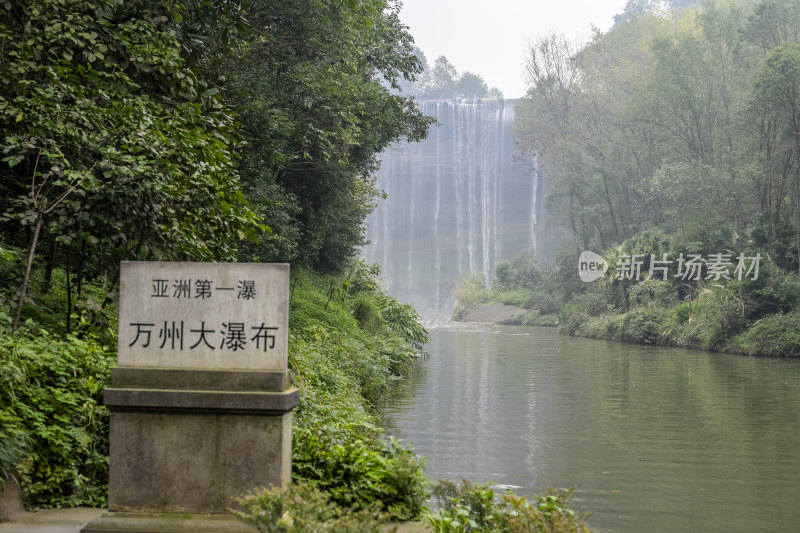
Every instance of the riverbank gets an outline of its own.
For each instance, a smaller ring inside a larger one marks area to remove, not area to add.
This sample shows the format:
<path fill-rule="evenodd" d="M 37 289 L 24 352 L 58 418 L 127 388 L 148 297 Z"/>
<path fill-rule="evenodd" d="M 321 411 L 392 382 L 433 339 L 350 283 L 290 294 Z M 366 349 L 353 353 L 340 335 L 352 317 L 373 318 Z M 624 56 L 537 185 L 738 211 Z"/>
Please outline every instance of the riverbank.
<path fill-rule="evenodd" d="M 562 335 L 602 340 L 610 340 L 638 344 L 679 347 L 752 356 L 787 358 L 800 358 L 800 311 L 770 315 L 754 322 L 739 333 L 727 339 L 714 339 L 719 333 L 692 322 L 692 315 L 684 316 L 686 310 L 678 306 L 666 308 L 656 307 L 637 307 L 627 313 L 604 313 L 594 316 L 574 305 L 566 305 L 560 314 L 545 314 L 500 303 L 491 303 L 466 313 L 459 321 L 491 324 L 557 327 Z"/>
<path fill-rule="evenodd" d="M 648 230 L 599 256 L 606 270 L 580 279 L 578 257 L 569 255 L 559 256 L 554 263 L 545 265 L 529 252 L 497 265 L 491 285 L 481 275 L 471 274 L 457 280 L 455 292 L 457 303 L 452 319 L 461 321 L 497 308 L 518 307 L 512 319 L 495 322 L 528 325 L 558 326 L 561 333 L 566 335 L 653 345 L 674 346 L 756 356 L 793 358 L 800 357 L 800 279 L 795 271 L 787 271 L 775 263 L 766 251 L 746 249 L 726 255 L 728 262 L 717 265 L 710 260 L 720 254 L 683 253 L 683 244 L 676 237 L 657 230 Z M 664 264 L 688 265 L 688 256 L 697 259 L 694 272 L 690 277 L 687 268 L 649 272 L 645 263 L 647 257 L 678 257 L 659 261 Z M 640 263 L 635 272 L 627 270 L 632 256 Z"/>
<path fill-rule="evenodd" d="M 26 513 L 17 517 L 16 521 L 0 523 L 0 533 L 75 533 L 93 520 L 102 516 L 106 511 L 102 509 L 90 508 L 72 508 L 70 509 L 49 509 Z M 402 522 L 389 524 L 385 527 L 385 531 L 394 531 L 398 533 L 422 533 L 432 531 L 430 528 L 419 522 Z"/>

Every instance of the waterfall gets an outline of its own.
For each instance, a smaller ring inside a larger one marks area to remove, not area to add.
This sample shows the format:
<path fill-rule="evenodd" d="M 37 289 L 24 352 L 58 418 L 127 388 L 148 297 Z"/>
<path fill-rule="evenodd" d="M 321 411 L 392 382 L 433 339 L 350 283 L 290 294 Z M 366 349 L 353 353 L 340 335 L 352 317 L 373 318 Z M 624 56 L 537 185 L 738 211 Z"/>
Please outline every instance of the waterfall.
<path fill-rule="evenodd" d="M 367 262 L 381 264 L 383 281 L 390 294 L 421 309 L 451 311 L 454 305 L 452 291 L 457 277 L 469 273 L 481 273 L 489 283 L 496 264 L 527 249 L 536 249 L 541 218 L 539 177 L 533 159 L 520 157 L 511 127 L 514 119 L 514 100 L 492 99 L 471 99 L 467 100 L 430 100 L 419 103 L 423 112 L 438 119 L 426 140 L 419 143 L 397 144 L 382 154 L 376 186 L 387 194 L 367 220 L 367 238 L 369 242 L 364 251 Z"/>

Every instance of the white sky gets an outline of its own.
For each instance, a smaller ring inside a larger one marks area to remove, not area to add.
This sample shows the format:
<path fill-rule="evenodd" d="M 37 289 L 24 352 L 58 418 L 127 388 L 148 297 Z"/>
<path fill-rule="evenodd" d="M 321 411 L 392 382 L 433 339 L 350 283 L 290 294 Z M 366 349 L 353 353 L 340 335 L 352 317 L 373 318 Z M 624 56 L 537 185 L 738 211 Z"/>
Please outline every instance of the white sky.
<path fill-rule="evenodd" d="M 481 75 L 489 86 L 501 88 L 505 98 L 519 98 L 525 93 L 522 69 L 527 41 L 554 31 L 562 33 L 571 39 L 588 40 L 592 24 L 606 32 L 613 23 L 613 16 L 623 10 L 627 0 L 404 0 L 400 19 L 408 26 L 417 46 L 424 52 L 430 66 L 439 55 L 445 55 L 460 73 L 468 71 Z"/>

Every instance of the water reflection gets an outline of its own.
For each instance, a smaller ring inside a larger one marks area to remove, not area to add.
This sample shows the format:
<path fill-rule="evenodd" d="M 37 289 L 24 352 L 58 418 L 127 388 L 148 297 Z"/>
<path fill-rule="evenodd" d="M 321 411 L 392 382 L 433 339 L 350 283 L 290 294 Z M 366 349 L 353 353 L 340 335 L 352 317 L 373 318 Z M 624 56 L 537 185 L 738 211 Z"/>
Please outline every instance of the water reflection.
<path fill-rule="evenodd" d="M 456 325 L 443 321 L 431 324 L 430 360 L 421 364 L 398 393 L 397 400 L 385 413 L 391 433 L 414 443 L 417 452 L 427 457 L 429 477 L 493 482 L 497 486 L 521 487 L 516 492 L 531 493 L 547 486 L 578 486 L 576 502 L 581 509 L 596 511 L 589 524 L 597 531 L 717 531 L 794 530 L 800 515 L 800 363 L 559 337 L 554 329 Z"/>

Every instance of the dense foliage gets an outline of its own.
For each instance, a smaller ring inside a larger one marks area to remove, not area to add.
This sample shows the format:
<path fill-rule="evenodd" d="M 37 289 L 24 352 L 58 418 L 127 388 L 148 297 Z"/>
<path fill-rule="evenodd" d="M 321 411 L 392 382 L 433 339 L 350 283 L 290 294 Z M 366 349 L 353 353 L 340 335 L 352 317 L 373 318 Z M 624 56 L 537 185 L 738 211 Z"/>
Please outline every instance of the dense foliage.
<path fill-rule="evenodd" d="M 589 533 L 585 521 L 586 517 L 579 514 L 570 508 L 574 489 L 560 490 L 549 489 L 545 494 L 536 495 L 530 499 L 518 496 L 509 491 L 498 498 L 489 484 L 474 484 L 465 479 L 461 485 L 448 481 L 440 480 L 433 488 L 432 492 L 438 504 L 437 512 L 426 512 L 425 519 L 436 533 L 467 533 L 471 532 L 524 533 Z"/>
<path fill-rule="evenodd" d="M 524 309 L 515 319 L 524 324 L 559 325 L 564 334 L 784 357 L 796 356 L 799 344 L 793 329 L 800 298 L 800 135 L 797 118 L 800 90 L 800 3 L 774 1 L 718 0 L 692 8 L 693 2 L 668 2 L 681 10 L 660 10 L 653 2 L 630 2 L 609 33 L 595 32 L 590 42 L 582 46 L 553 34 L 531 42 L 526 63 L 529 91 L 517 106 L 516 129 L 523 139 L 523 148 L 535 154 L 547 179 L 549 212 L 553 223 L 562 227 L 571 243 L 560 250 L 554 264 L 547 265 L 528 253 L 497 265 L 494 281 L 472 276 L 457 282 L 458 315 L 489 300 L 513 304 Z M 579 254 L 586 250 L 600 251 L 609 271 L 597 281 L 582 283 L 577 276 Z M 694 255 L 702 275 L 689 277 L 674 270 L 677 263 Z M 759 275 L 742 276 L 743 257 L 760 259 Z M 674 265 L 667 275 L 650 269 L 653 259 Z M 639 275 L 625 269 L 636 256 L 644 261 Z M 720 268 L 711 258 L 728 258 Z"/>
<path fill-rule="evenodd" d="M 465 276 L 458 281 L 456 293 L 459 303 L 455 318 L 490 302 L 500 302 L 519 306 L 521 310 L 514 320 L 519 324 L 558 326 L 563 334 L 650 344 L 669 345 L 774 357 L 800 357 L 800 338 L 797 333 L 798 309 L 800 305 L 800 281 L 794 273 L 786 273 L 767 256 L 762 258 L 757 278 L 752 275 L 739 280 L 730 265 L 726 273 L 731 279 L 686 279 L 670 276 L 666 280 L 657 275 L 650 277 L 646 266 L 639 281 L 620 276 L 616 263 L 620 257 L 655 254 L 673 257 L 684 251 L 687 245 L 680 236 L 655 229 L 645 232 L 603 252 L 610 270 L 595 282 L 585 283 L 577 279 L 578 256 L 564 253 L 554 265 L 542 264 L 530 252 L 498 264 L 491 288 L 480 276 Z"/>
<path fill-rule="evenodd" d="M 364 242 L 364 221 L 379 194 L 374 186 L 375 156 L 395 140 L 424 138 L 431 119 L 422 115 L 413 99 L 391 90 L 422 71 L 409 35 L 399 20 L 397 3 L 381 0 L 214 2 L 142 2 L 38 0 L 0 3 L 0 138 L 2 145 L 0 196 L 0 243 L 32 251 L 29 268 L 65 269 L 78 300 L 86 280 L 102 279 L 110 301 L 117 285 L 120 260 L 234 260 L 288 262 L 330 272 L 343 272 Z"/>
<path fill-rule="evenodd" d="M 258 243 L 241 250 L 240 258 L 255 261 L 290 261 L 328 272 L 341 272 L 364 241 L 363 222 L 377 198 L 373 175 L 377 167 L 376 155 L 397 139 L 418 140 L 426 135 L 430 119 L 422 115 L 412 98 L 390 90 L 403 80 L 413 80 L 422 67 L 413 52 L 412 40 L 398 19 L 399 3 L 382 0 L 343 1 L 285 0 L 261 0 L 253 2 L 248 15 L 249 31 L 232 50 L 225 46 L 209 58 L 205 68 L 224 81 L 223 92 L 236 109 L 247 144 L 240 167 L 242 182 L 253 209 L 264 218 L 271 230 L 262 234 Z"/>
<path fill-rule="evenodd" d="M 423 479 L 420 459 L 393 439 L 382 440 L 374 409 L 386 398 L 392 382 L 421 354 L 415 340 L 428 338 L 412 308 L 406 308 L 406 313 L 393 315 L 391 327 L 387 321 L 378 327 L 370 321 L 356 321 L 357 303 L 367 298 L 377 302 L 394 300 L 376 290 L 371 272 L 360 267 L 352 272 L 346 284 L 335 285 L 326 279 L 302 274 L 295 277 L 292 294 L 290 366 L 294 385 L 300 389 L 301 404 L 295 412 L 293 443 L 293 477 L 326 491 L 337 504 L 365 508 L 376 503 L 392 516 L 405 519 L 418 516 L 424 502 Z"/>
<path fill-rule="evenodd" d="M 560 491 L 549 489 L 546 493 L 529 498 L 514 495 L 509 491 L 498 498 L 488 484 L 473 484 L 465 479 L 462 485 L 440 480 L 432 488 L 438 507 L 436 511 L 426 511 L 424 518 L 431 531 L 438 533 L 588 533 L 585 518 L 570 508 L 573 490 Z M 240 519 L 266 533 L 313 531 L 351 533 L 355 532 L 372 533 L 389 530 L 385 521 L 386 517 L 371 509 L 353 510 L 336 505 L 323 493 L 305 484 L 295 484 L 286 489 L 258 490 L 238 500 L 243 509 L 236 513 Z"/>
<path fill-rule="evenodd" d="M 796 2 L 722 0 L 704 2 L 700 8 L 634 16 L 604 34 L 597 31 L 584 47 L 553 34 L 531 43 L 526 64 L 529 90 L 518 106 L 517 127 L 526 149 L 537 154 L 548 181 L 551 214 L 570 233 L 574 251 L 606 249 L 655 226 L 677 235 L 687 243 L 696 243 L 695 252 L 715 253 L 727 248 L 736 253 L 752 244 L 767 253 L 782 269 L 798 272 L 800 244 L 800 135 L 795 116 L 798 103 L 800 27 L 800 5 Z"/>
<path fill-rule="evenodd" d="M 397 92 L 399 82 L 411 82 L 422 69 L 393 0 L 257 0 L 252 2 L 71 0 L 0 1 L 0 368 L 0 474 L 3 480 L 16 473 L 31 505 L 103 504 L 107 480 L 107 413 L 98 401 L 115 357 L 119 265 L 122 260 L 272 261 L 293 263 L 291 368 L 303 402 L 295 415 L 295 473 L 340 503 L 358 506 L 377 505 L 396 517 L 419 515 L 423 499 L 420 460 L 394 440 L 383 441 L 374 407 L 428 339 L 414 310 L 379 292 L 374 275 L 356 261 L 365 219 L 379 194 L 372 183 L 379 153 L 395 140 L 424 138 L 430 123 L 411 97 Z M 302 266 L 339 275 L 322 279 Z"/>
<path fill-rule="evenodd" d="M 47 269 L 59 265 L 76 272 L 79 292 L 84 278 L 103 276 L 113 284 L 117 278 L 120 259 L 207 259 L 235 257 L 237 240 L 246 233 L 255 233 L 254 216 L 241 193 L 236 169 L 237 125 L 229 109 L 182 56 L 176 25 L 181 19 L 179 4 L 155 2 L 127 3 L 41 0 L 36 2 L 6 2 L 0 6 L 0 133 L 3 149 L 3 184 L 0 194 L 3 240 L 9 245 L 29 246 L 38 221 L 43 219 L 41 240 L 45 241 Z"/>
<path fill-rule="evenodd" d="M 101 402 L 103 389 L 109 382 L 111 368 L 115 361 L 115 353 L 94 339 L 56 338 L 43 329 L 24 328 L 14 335 L 7 335 L 6 323 L 0 332 L 0 381 L 0 422 L 2 429 L 0 444 L 3 455 L 13 451 L 16 460 L 11 470 L 17 475 L 26 497 L 31 502 L 44 502 L 53 506 L 70 506 L 79 504 L 99 506 L 107 504 L 108 462 L 108 412 Z"/>
<path fill-rule="evenodd" d="M 357 265 L 345 277 L 325 277 L 309 272 L 295 271 L 292 282 L 290 320 L 291 333 L 289 358 L 293 384 L 300 389 L 301 402 L 294 415 L 293 454 L 293 477 L 325 492 L 332 501 L 348 507 L 380 509 L 389 516 L 409 519 L 419 514 L 425 499 L 421 460 L 395 439 L 383 437 L 374 409 L 386 397 L 392 383 L 422 354 L 421 346 L 428 338 L 416 312 L 378 291 L 373 270 Z M 16 473 L 29 504 L 47 506 L 105 505 L 108 477 L 108 412 L 101 404 L 102 391 L 109 384 L 110 370 L 116 362 L 116 310 L 112 305 L 94 312 L 105 317 L 95 325 L 85 320 L 79 322 L 78 335 L 60 336 L 66 307 L 64 271 L 55 270 L 50 294 L 25 308 L 31 317 L 16 332 L 10 332 L 11 318 L 8 302 L 0 309 L 0 463 L 3 480 Z M 373 301 L 378 313 L 389 312 L 378 327 L 357 321 L 355 301 Z M 95 298 L 102 294 L 101 287 L 88 285 L 84 297 Z M 39 293 L 44 280 L 40 272 L 32 281 L 33 292 Z M 75 305 L 85 309 L 86 300 Z"/>

